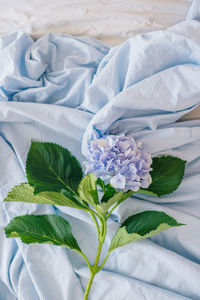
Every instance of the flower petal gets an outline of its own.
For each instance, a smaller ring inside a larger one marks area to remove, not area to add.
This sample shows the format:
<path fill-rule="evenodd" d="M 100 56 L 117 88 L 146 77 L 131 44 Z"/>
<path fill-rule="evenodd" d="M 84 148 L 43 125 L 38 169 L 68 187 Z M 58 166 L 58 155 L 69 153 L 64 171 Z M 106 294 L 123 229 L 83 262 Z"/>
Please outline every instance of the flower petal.
<path fill-rule="evenodd" d="M 121 189 L 123 190 L 125 188 L 126 182 L 125 176 L 124 176 L 119 173 L 118 174 L 112 177 L 110 181 L 110 183 L 112 186 L 113 187 L 117 189 Z"/>

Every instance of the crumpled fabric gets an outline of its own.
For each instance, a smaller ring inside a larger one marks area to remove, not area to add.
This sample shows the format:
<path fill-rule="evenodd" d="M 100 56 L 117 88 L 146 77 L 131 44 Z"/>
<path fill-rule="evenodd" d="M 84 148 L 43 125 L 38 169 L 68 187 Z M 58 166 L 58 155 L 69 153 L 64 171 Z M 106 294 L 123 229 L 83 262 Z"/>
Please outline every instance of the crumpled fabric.
<path fill-rule="evenodd" d="M 192 0 L 179 0 L 173 1 L 159 0 L 159 3 L 155 0 L 120 0 L 77 0 L 73 1 L 69 0 L 36 0 L 32 1 L 22 0 L 0 0 L 0 36 L 8 34 L 12 32 L 21 30 L 29 34 L 36 40 L 48 32 L 56 32 L 78 36 L 79 35 L 85 35 L 99 39 L 112 45 L 117 45 L 123 42 L 128 38 L 140 33 L 158 30 L 163 30 L 172 26 L 184 20 L 191 4 Z"/>
<path fill-rule="evenodd" d="M 142 142 L 146 150 L 153 155 L 169 154 L 187 160 L 186 172 L 181 186 L 172 194 L 157 198 L 152 196 L 139 194 L 129 199 L 115 210 L 108 222 L 108 234 L 102 255 L 102 259 L 117 228 L 131 214 L 150 209 L 164 211 L 187 226 L 172 228 L 148 239 L 129 244 L 114 251 L 102 270 L 95 278 L 89 298 L 93 300 L 172 299 L 200 299 L 200 293 L 200 195 L 200 120 L 175 122 L 200 104 L 200 22 L 191 18 L 165 31 L 160 31 L 139 35 L 118 46 L 112 48 L 101 42 L 87 38 L 80 38 L 58 34 L 48 34 L 35 42 L 26 34 L 20 32 L 0 38 L 0 200 L 0 228 L 5 227 L 13 217 L 26 214 L 40 214 L 55 213 L 67 219 L 72 226 L 72 231 L 80 246 L 91 262 L 95 259 L 97 244 L 95 226 L 87 213 L 66 207 L 19 203 L 3 203 L 2 201 L 13 186 L 26 181 L 25 164 L 28 151 L 32 140 L 57 143 L 69 149 L 82 163 L 88 152 L 88 145 L 93 138 L 108 134 L 122 134 L 129 135 Z M 82 299 L 89 275 L 85 261 L 73 251 L 51 245 L 25 245 L 18 239 L 7 239 L 2 229 L 0 235 L 0 299 L 11 300 L 77 300 Z"/>

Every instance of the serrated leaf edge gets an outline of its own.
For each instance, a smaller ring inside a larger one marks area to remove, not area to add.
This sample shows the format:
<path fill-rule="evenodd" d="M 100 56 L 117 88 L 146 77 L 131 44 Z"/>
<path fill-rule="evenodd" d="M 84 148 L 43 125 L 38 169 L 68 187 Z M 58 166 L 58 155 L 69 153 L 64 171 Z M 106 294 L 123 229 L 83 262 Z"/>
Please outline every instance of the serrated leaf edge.
<path fill-rule="evenodd" d="M 55 239 L 50 237 L 43 234 L 39 234 L 35 232 L 28 231 L 24 231 L 26 234 L 26 232 L 32 234 L 37 235 L 41 237 L 41 236 L 48 239 L 48 238 L 53 241 L 54 241 L 59 245 L 56 245 L 52 242 L 51 241 L 45 242 L 33 242 L 27 243 L 22 236 L 15 231 L 13 231 L 10 233 L 7 232 L 7 228 L 14 220 L 22 218 L 28 216 L 32 216 L 36 217 L 38 216 L 40 217 L 47 216 L 48 215 L 43 214 L 44 215 L 39 215 L 25 214 L 27 215 L 18 216 L 14 218 L 9 222 L 5 228 L 4 226 L 4 231 L 6 235 L 7 238 L 20 238 L 22 242 L 29 245 L 30 244 L 50 244 L 56 246 L 61 246 L 72 250 L 76 250 L 81 251 L 81 250 L 75 238 L 72 233 L 72 227 L 70 223 L 62 217 L 52 214 L 48 214 L 49 217 L 50 216 L 56 217 L 55 216 L 62 218 L 65 222 L 67 222 L 70 228 L 70 231 L 73 238 L 77 244 L 77 245 L 79 249 L 73 248 L 67 245 L 68 244 L 63 244 L 59 241 Z M 23 233 L 22 234 L 23 236 Z"/>
<path fill-rule="evenodd" d="M 49 142 L 33 141 L 32 139 L 31 144 L 31 145 L 28 152 L 26 160 L 26 166 L 25 168 L 26 176 L 28 180 L 29 185 L 33 187 L 34 189 L 34 194 L 36 195 L 41 192 L 38 191 L 36 186 L 30 182 L 29 181 L 29 176 L 27 168 L 27 164 L 30 159 L 30 150 L 33 144 L 51 145 L 55 145 L 65 151 L 68 151 L 71 157 L 75 158 L 81 170 L 83 177 L 83 173 L 82 168 L 80 163 L 74 155 L 67 149 L 63 147 L 63 146 L 56 143 Z M 69 189 L 68 185 L 52 170 L 52 171 L 60 182 L 62 183 Z M 49 186 L 51 186 L 50 183 Z"/>
<path fill-rule="evenodd" d="M 93 176 L 97 179 L 95 180 L 96 188 L 97 190 L 97 185 L 96 183 L 98 179 L 94 173 L 90 173 L 88 174 L 82 178 L 82 179 L 79 185 L 78 189 L 78 193 L 81 199 L 82 200 L 92 205 L 98 206 L 99 205 L 99 201 L 97 204 L 94 200 L 93 202 L 89 201 L 88 202 L 88 198 L 87 200 L 84 194 L 84 200 L 83 198 L 80 194 L 80 190 L 83 191 L 84 186 L 84 182 L 86 179 L 87 176 L 88 178 L 92 175 Z M 98 197 L 98 190 L 97 192 L 97 199 Z"/>
<path fill-rule="evenodd" d="M 163 158 L 161 157 L 170 158 L 175 158 L 183 162 L 184 164 L 184 169 L 182 173 L 184 173 L 181 176 L 181 180 L 179 185 L 172 191 L 171 192 L 159 195 L 158 193 L 156 194 L 156 193 L 151 191 L 151 190 L 149 191 L 157 195 L 159 197 L 163 196 L 168 195 L 174 192 L 178 189 L 182 182 L 185 172 L 185 166 L 187 162 L 186 160 L 182 160 L 181 158 L 175 156 L 169 155 L 159 155 L 161 156 L 156 156 L 152 157 L 152 159 L 155 158 Z M 150 176 L 152 171 L 153 173 L 153 169 L 150 173 Z M 153 180 L 152 184 L 154 182 Z M 151 186 L 150 184 L 149 188 Z M 148 187 L 147 190 L 148 192 Z"/>
<path fill-rule="evenodd" d="M 134 233 L 128 233 L 126 229 L 126 226 L 122 225 L 129 219 L 127 218 L 118 229 L 112 239 L 111 242 L 109 249 L 109 251 L 112 251 L 129 243 L 134 242 L 138 240 L 145 239 L 157 234 L 165 230 L 170 228 L 182 226 L 187 224 L 180 223 L 179 224 L 175 218 L 173 218 L 174 220 L 177 224 L 175 225 L 170 225 L 166 223 L 162 223 L 154 230 L 152 230 L 148 233 L 143 236 L 133 232 Z M 122 245 L 112 248 L 113 241 L 118 237 L 118 234 L 120 238 L 122 237 L 124 238 L 125 236 L 128 237 L 128 241 L 129 239 L 131 240 Z M 168 216 L 165 212 L 161 211 L 157 211 L 163 213 L 167 216 Z M 131 239 L 134 237 L 135 237 L 135 239 Z M 123 232 L 121 235 L 121 231 Z M 132 216 L 128 217 L 131 218 Z M 152 211 L 147 211 L 150 212 Z"/>

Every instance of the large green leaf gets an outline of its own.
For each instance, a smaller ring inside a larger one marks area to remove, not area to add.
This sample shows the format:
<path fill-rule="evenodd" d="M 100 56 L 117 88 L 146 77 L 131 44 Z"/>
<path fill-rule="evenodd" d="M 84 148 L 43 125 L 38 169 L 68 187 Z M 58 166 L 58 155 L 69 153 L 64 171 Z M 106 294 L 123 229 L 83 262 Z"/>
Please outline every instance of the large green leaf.
<path fill-rule="evenodd" d="M 184 161 L 176 157 L 168 156 L 163 156 L 161 157 L 155 157 L 153 158 L 153 162 L 151 166 L 153 170 L 153 171 L 150 172 L 152 178 L 152 182 L 150 186 L 149 186 L 147 190 L 152 192 L 160 196 L 162 195 L 171 193 L 177 189 L 183 179 L 186 161 Z"/>
<path fill-rule="evenodd" d="M 66 220 L 59 216 L 55 215 L 37 215 L 39 216 L 31 215 L 22 216 L 16 217 L 4 228 L 7 238 L 21 238 L 22 241 L 27 244 L 36 243 L 41 243 L 50 244 L 58 246 L 61 246 L 76 250 L 81 251 L 78 244 L 76 240 L 73 236 L 71 230 L 71 226 Z"/>
<path fill-rule="evenodd" d="M 140 213 L 133 215 L 126 219 L 117 231 L 111 242 L 109 252 L 117 248 L 132 242 L 150 237 L 159 233 L 162 231 L 172 227 L 184 225 L 179 223 L 175 219 L 163 212 L 155 211 L 145 211 Z"/>
<path fill-rule="evenodd" d="M 48 204 L 53 205 L 68 206 L 74 208 L 85 210 L 89 210 L 84 206 L 72 196 L 70 198 L 66 196 L 62 193 L 48 191 L 39 193 L 40 194 L 34 195 L 34 188 L 32 187 L 27 183 L 23 183 L 19 185 L 14 187 L 8 194 L 4 201 L 9 202 L 22 202 L 31 203 Z M 65 189 L 63 192 L 65 193 Z"/>
<path fill-rule="evenodd" d="M 81 199 L 82 200 L 88 203 L 93 204 L 98 204 L 99 202 L 96 181 L 97 183 L 97 178 L 95 174 L 94 173 L 90 173 L 83 178 L 78 188 L 78 192 Z"/>
<path fill-rule="evenodd" d="M 34 191 L 36 194 L 45 191 L 52 191 L 59 192 L 64 189 L 71 189 L 76 191 L 80 182 L 82 178 L 82 170 L 80 165 L 76 158 L 66 149 L 59 145 L 52 143 L 32 142 L 28 155 L 26 165 L 26 171 L 29 184 L 34 187 Z"/>

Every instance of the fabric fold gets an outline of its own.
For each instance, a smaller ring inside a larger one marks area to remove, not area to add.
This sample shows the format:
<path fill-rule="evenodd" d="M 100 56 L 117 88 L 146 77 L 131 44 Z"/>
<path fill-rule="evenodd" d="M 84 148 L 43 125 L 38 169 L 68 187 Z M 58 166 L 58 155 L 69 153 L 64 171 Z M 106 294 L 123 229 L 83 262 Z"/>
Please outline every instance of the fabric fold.
<path fill-rule="evenodd" d="M 96 278 L 91 291 L 91 299 L 146 299 L 150 300 L 159 299 L 200 299 L 200 239 L 199 235 L 200 221 L 200 120 L 176 122 L 183 116 L 197 107 L 200 103 L 200 23 L 198 22 L 199 2 L 194 0 L 187 20 L 165 31 L 160 31 L 139 35 L 113 48 L 97 40 L 60 34 L 48 34 L 35 42 L 26 34 L 21 32 L 0 38 L 0 169 L 0 228 L 6 226 L 11 219 L 18 215 L 55 213 L 67 219 L 72 226 L 73 233 L 83 251 L 88 254 L 89 261 L 94 261 L 97 244 L 97 236 L 91 219 L 84 212 L 65 207 L 18 203 L 2 203 L 10 189 L 21 182 L 26 182 L 25 164 L 31 141 L 53 142 L 69 149 L 82 163 L 88 150 L 88 145 L 93 138 L 108 134 L 122 134 L 129 135 L 142 142 L 144 147 L 152 156 L 163 155 L 172 155 L 187 160 L 186 170 L 183 182 L 173 194 L 157 198 L 149 195 L 138 194 L 121 205 L 109 218 L 108 235 L 103 251 L 104 256 L 117 227 L 131 214 L 149 209 L 153 209 L 167 212 L 187 226 L 173 228 L 149 239 L 130 244 L 114 251 L 101 272 Z M 0 298 L 8 300 L 53 300 L 57 297 L 61 300 L 77 300 L 82 298 L 88 276 L 85 263 L 77 253 L 51 245 L 24 245 L 19 239 L 6 239 L 3 229 L 0 233 Z"/>

